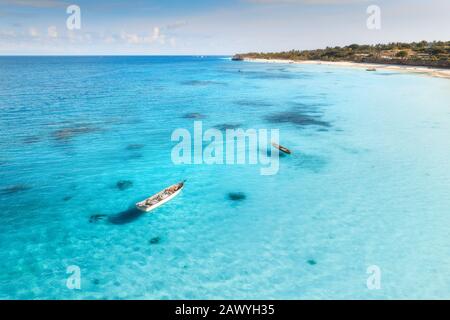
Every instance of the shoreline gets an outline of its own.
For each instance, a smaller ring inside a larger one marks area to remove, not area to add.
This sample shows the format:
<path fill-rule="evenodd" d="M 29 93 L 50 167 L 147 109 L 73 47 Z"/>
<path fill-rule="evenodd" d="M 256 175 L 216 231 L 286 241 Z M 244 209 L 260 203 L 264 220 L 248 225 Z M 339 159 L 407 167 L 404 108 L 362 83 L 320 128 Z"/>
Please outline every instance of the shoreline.
<path fill-rule="evenodd" d="M 444 69 L 420 66 L 391 65 L 389 64 L 361 63 L 343 61 L 335 62 L 331 61 L 309 60 L 300 61 L 296 60 L 272 59 L 250 58 L 244 58 L 243 61 L 251 62 L 272 63 L 279 63 L 302 64 L 324 65 L 344 67 L 365 68 L 373 68 L 383 70 L 388 70 L 395 71 L 406 72 L 425 75 L 440 78 L 450 79 L 450 69 Z"/>

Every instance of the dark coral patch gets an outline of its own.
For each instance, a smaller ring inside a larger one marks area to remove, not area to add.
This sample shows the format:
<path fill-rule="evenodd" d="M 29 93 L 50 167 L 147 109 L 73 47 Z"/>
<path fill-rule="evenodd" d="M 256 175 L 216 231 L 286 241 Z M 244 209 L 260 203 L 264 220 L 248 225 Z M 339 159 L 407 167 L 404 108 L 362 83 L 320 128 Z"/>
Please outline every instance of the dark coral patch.
<path fill-rule="evenodd" d="M 320 109 L 318 108 L 328 107 L 331 105 L 330 104 L 318 102 L 311 102 L 307 103 L 301 102 L 291 102 L 291 105 L 298 110 L 300 110 L 306 112 L 318 113 L 322 113 Z"/>
<path fill-rule="evenodd" d="M 41 138 L 37 136 L 28 136 L 30 137 L 26 137 L 22 140 L 24 144 L 32 144 L 37 143 L 41 141 Z"/>
<path fill-rule="evenodd" d="M 98 129 L 93 127 L 89 125 L 78 125 L 80 126 L 75 126 L 62 129 L 59 129 L 53 132 L 52 135 L 53 136 L 55 140 L 60 141 L 66 141 L 66 142 L 78 136 L 98 131 Z"/>
<path fill-rule="evenodd" d="M 121 191 L 123 191 L 132 187 L 133 186 L 133 182 L 128 180 L 121 180 L 116 183 L 116 187 Z"/>
<path fill-rule="evenodd" d="M 383 76 L 391 76 L 400 75 L 400 73 L 395 73 L 381 72 L 377 72 L 373 74 L 376 74 L 374 75 Z"/>
<path fill-rule="evenodd" d="M 158 244 L 160 243 L 162 239 L 160 239 L 162 238 L 158 236 L 156 237 L 155 237 L 149 240 L 149 244 L 153 245 Z"/>
<path fill-rule="evenodd" d="M 305 94 L 299 94 L 295 96 L 295 98 L 304 100 L 305 99 L 313 100 L 318 99 L 326 98 L 327 96 L 327 94 L 323 93 L 319 93 L 315 95 Z"/>
<path fill-rule="evenodd" d="M 234 102 L 234 104 L 245 107 L 268 107 L 272 106 L 272 104 L 264 101 L 258 100 L 238 100 Z"/>
<path fill-rule="evenodd" d="M 331 127 L 330 123 L 325 121 L 320 120 L 318 116 L 298 111 L 286 111 L 272 114 L 265 117 L 266 120 L 272 123 L 280 124 L 285 123 L 293 124 L 299 126 L 314 126 Z"/>
<path fill-rule="evenodd" d="M 26 185 L 13 185 L 15 186 L 10 186 L 0 189 L 0 194 L 9 195 L 9 194 L 13 194 L 29 190 L 31 189 L 31 187 Z"/>
<path fill-rule="evenodd" d="M 308 262 L 307 263 L 310 265 L 316 265 L 317 263 L 315 260 L 311 259 L 306 261 Z"/>
<path fill-rule="evenodd" d="M 63 199 L 64 202 L 70 201 L 73 197 L 74 196 L 65 196 Z"/>
<path fill-rule="evenodd" d="M 233 192 L 228 194 L 228 199 L 232 201 L 242 201 L 246 199 L 246 197 L 245 193 L 241 192 Z"/>
<path fill-rule="evenodd" d="M 192 112 L 194 113 L 187 113 L 182 116 L 182 118 L 189 119 L 202 119 L 206 118 L 206 116 L 200 113 Z"/>
<path fill-rule="evenodd" d="M 247 71 L 246 74 L 250 79 L 259 79 L 264 80 L 262 79 L 270 80 L 274 80 L 295 79 L 299 79 L 304 78 L 303 74 L 295 74 L 297 75 L 287 73 L 285 72 L 272 72 L 268 71 L 264 72 L 264 71 L 260 72 L 256 71 Z"/>
<path fill-rule="evenodd" d="M 130 154 L 127 158 L 131 160 L 139 159 L 143 158 L 143 154 L 139 153 L 135 153 L 137 152 Z"/>
<path fill-rule="evenodd" d="M 145 145 L 143 144 L 129 144 L 126 148 L 126 149 L 131 151 L 138 150 L 139 150 L 145 147 Z"/>
<path fill-rule="evenodd" d="M 237 129 L 241 127 L 241 124 L 223 123 L 225 124 L 220 124 L 213 127 L 215 128 L 222 131 L 226 131 L 228 129 L 232 130 Z"/>
<path fill-rule="evenodd" d="M 89 220 L 90 223 L 94 223 L 104 220 L 107 216 L 108 215 L 102 214 L 95 214 L 91 216 Z"/>
<path fill-rule="evenodd" d="M 276 71 L 285 72 L 287 71 L 286 68 L 269 68 L 266 70 L 271 71 Z"/>

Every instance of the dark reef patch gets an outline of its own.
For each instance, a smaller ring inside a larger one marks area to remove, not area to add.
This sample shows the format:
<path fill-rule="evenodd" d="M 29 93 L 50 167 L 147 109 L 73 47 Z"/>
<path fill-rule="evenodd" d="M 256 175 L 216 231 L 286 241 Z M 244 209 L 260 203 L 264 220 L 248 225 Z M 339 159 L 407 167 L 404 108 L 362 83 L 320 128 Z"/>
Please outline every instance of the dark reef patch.
<path fill-rule="evenodd" d="M 310 94 L 298 94 L 294 97 L 297 99 L 306 100 L 304 99 L 311 100 L 323 99 L 327 97 L 327 94 L 325 93 L 320 93 L 312 95 Z"/>
<path fill-rule="evenodd" d="M 82 135 L 91 133 L 99 131 L 99 129 L 91 126 L 89 125 L 77 125 L 79 126 L 68 127 L 63 129 L 59 129 L 53 132 L 52 135 L 55 140 L 60 141 L 64 141 L 66 142 L 74 138 Z"/>
<path fill-rule="evenodd" d="M 241 124 L 223 123 L 225 124 L 218 124 L 213 127 L 219 130 L 224 131 L 228 129 L 232 129 L 231 130 L 237 129 L 241 127 Z"/>
<path fill-rule="evenodd" d="M 140 211 L 134 207 L 127 210 L 114 215 L 108 217 L 108 221 L 113 224 L 118 225 L 122 225 L 127 224 L 133 222 L 139 218 L 144 215 L 144 212 Z"/>
<path fill-rule="evenodd" d="M 200 113 L 192 112 L 194 113 L 187 113 L 182 116 L 182 118 L 187 119 L 202 119 L 206 118 L 206 116 Z"/>
<path fill-rule="evenodd" d="M 280 112 L 271 114 L 265 117 L 266 120 L 272 123 L 277 124 L 281 124 L 286 123 L 295 125 L 303 127 L 308 126 L 316 126 L 329 127 L 332 125 L 328 122 L 320 120 L 319 116 L 311 113 L 299 110 L 292 110 L 290 111 Z"/>
<path fill-rule="evenodd" d="M 30 137 L 26 137 L 21 141 L 25 144 L 33 144 L 37 143 L 41 141 L 41 138 L 37 136 L 28 136 Z"/>
<path fill-rule="evenodd" d="M 15 194 L 18 193 L 30 190 L 31 188 L 30 186 L 26 185 L 15 185 L 6 187 L 0 189 L 0 194 L 7 195 Z"/>
<path fill-rule="evenodd" d="M 365 148 L 355 148 L 344 146 L 342 146 L 338 147 L 345 152 L 349 154 L 357 154 L 366 153 L 370 151 L 369 149 Z"/>
<path fill-rule="evenodd" d="M 390 76 L 401 75 L 401 73 L 395 73 L 381 72 L 377 72 L 375 73 L 374 74 L 374 75 L 381 76 Z"/>
<path fill-rule="evenodd" d="M 103 214 L 93 214 L 95 215 L 91 215 L 89 219 L 89 223 L 96 223 L 100 221 L 105 220 L 107 217 L 107 215 Z"/>
<path fill-rule="evenodd" d="M 236 106 L 237 105 L 245 107 L 269 107 L 273 105 L 273 104 L 264 101 L 258 100 L 238 100 L 233 102 Z"/>
<path fill-rule="evenodd" d="M 242 192 L 232 192 L 227 194 L 228 198 L 228 199 L 232 201 L 242 201 L 246 199 L 246 194 Z"/>
<path fill-rule="evenodd" d="M 153 237 L 153 238 L 149 240 L 149 244 L 154 245 L 161 243 L 161 239 L 162 241 L 161 237 L 157 236 L 158 237 Z"/>
<path fill-rule="evenodd" d="M 191 86 L 201 86 L 218 85 L 228 85 L 224 82 L 215 81 L 209 80 L 187 80 L 189 81 L 185 81 L 181 82 L 182 85 Z"/>
<path fill-rule="evenodd" d="M 116 187 L 121 191 L 127 190 L 133 186 L 133 182 L 128 180 L 121 180 L 116 183 Z"/>
<path fill-rule="evenodd" d="M 306 77 L 302 74 L 292 74 L 285 72 L 275 72 L 265 71 L 267 72 L 261 71 L 247 71 L 243 73 L 250 79 L 272 80 L 284 80 L 289 79 L 304 78 Z"/>
<path fill-rule="evenodd" d="M 268 68 L 267 71 L 274 71 L 287 72 L 287 69 L 285 68 L 280 68 L 274 67 L 276 68 Z"/>
<path fill-rule="evenodd" d="M 132 151 L 137 150 L 139 150 L 145 147 L 145 145 L 143 144 L 129 144 L 126 148 L 126 150 Z"/>
<path fill-rule="evenodd" d="M 308 259 L 310 260 L 307 260 L 307 262 L 309 265 L 313 265 L 312 266 L 317 264 L 318 263 L 314 260 L 312 259 Z"/>
<path fill-rule="evenodd" d="M 127 158 L 127 159 L 134 160 L 143 158 L 143 154 L 135 152 L 133 153 L 131 153 Z"/>
<path fill-rule="evenodd" d="M 296 102 L 294 101 L 290 103 L 293 107 L 299 110 L 309 111 L 310 112 L 320 113 L 323 111 L 322 110 L 318 108 L 328 107 L 331 105 L 327 103 L 317 102 L 310 102 L 306 103 L 302 102 Z"/>
<path fill-rule="evenodd" d="M 70 201 L 73 197 L 74 196 L 65 196 L 63 199 L 64 202 L 66 202 Z"/>

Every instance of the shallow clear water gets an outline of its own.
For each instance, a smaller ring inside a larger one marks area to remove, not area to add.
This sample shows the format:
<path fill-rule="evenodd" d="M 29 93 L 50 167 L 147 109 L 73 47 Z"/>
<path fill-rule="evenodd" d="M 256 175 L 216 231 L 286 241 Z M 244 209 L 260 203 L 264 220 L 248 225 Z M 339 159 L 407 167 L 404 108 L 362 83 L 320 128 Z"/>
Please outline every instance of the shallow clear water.
<path fill-rule="evenodd" d="M 235 62 L 218 57 L 2 57 L 0 66 L 0 299 L 155 299 L 242 298 L 246 299 L 357 298 L 369 299 L 410 298 L 450 298 L 450 146 L 450 84 L 448 80 L 401 73 L 384 72 L 368 73 L 363 69 Z M 171 161 L 171 132 L 177 128 L 193 129 L 188 113 L 200 113 L 205 127 L 239 125 L 244 128 L 279 128 L 282 143 L 293 150 L 293 156 L 280 158 L 280 172 L 273 176 L 261 176 L 256 165 L 174 165 Z M 131 209 L 134 203 L 182 179 L 189 179 L 186 188 L 178 197 L 150 214 L 142 215 Z M 66 267 L 77 264 L 81 269 L 81 290 L 68 290 Z M 368 290 L 366 268 L 375 264 L 381 268 L 381 290 Z M 246 198 L 233 202 L 228 194 L 242 192 Z"/>

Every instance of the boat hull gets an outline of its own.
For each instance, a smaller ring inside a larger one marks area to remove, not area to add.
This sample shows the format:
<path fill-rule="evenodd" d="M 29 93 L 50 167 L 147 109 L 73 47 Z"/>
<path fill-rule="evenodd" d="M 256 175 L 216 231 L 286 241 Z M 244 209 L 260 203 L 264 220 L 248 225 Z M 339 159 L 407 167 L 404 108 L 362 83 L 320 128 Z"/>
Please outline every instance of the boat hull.
<path fill-rule="evenodd" d="M 147 206 L 143 204 L 146 200 L 145 200 L 142 202 L 137 203 L 136 206 L 137 209 L 143 212 L 150 212 L 154 210 L 173 199 L 174 198 L 183 190 L 184 186 L 184 184 L 180 189 L 176 191 L 172 194 L 166 198 L 155 204 L 151 206 Z"/>
<path fill-rule="evenodd" d="M 277 144 L 276 143 L 272 143 L 272 146 L 277 149 L 281 151 L 286 154 L 290 154 L 289 155 L 293 153 L 288 149 L 287 148 Z"/>

